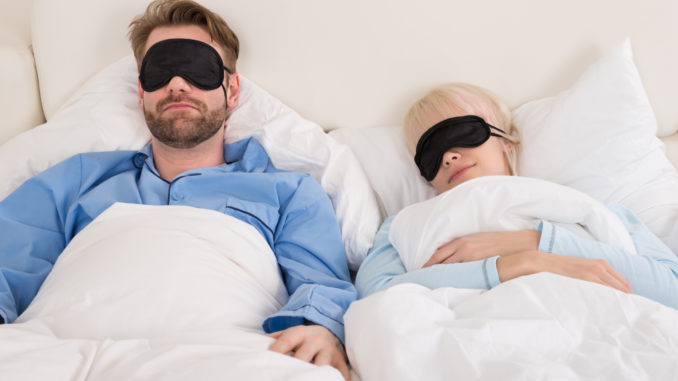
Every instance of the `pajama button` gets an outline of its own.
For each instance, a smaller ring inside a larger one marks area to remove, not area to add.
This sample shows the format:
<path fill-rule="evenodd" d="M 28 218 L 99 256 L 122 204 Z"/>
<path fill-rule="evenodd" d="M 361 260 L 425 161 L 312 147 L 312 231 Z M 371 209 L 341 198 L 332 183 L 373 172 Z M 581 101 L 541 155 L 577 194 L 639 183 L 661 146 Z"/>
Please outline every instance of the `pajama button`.
<path fill-rule="evenodd" d="M 134 156 L 133 161 L 133 165 L 134 163 L 135 167 L 139 168 L 143 167 L 143 165 L 145 161 L 146 155 L 139 153 L 138 153 Z"/>

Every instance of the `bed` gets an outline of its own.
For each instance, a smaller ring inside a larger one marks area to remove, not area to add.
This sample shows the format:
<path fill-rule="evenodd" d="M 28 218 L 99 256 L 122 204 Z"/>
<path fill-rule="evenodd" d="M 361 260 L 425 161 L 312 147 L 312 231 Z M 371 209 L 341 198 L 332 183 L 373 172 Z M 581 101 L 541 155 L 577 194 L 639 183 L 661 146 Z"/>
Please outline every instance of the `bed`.
<path fill-rule="evenodd" d="M 470 82 L 490 89 L 510 105 L 523 140 L 520 158 L 523 175 L 570 187 L 600 202 L 619 202 L 632 209 L 673 252 L 678 252 L 678 69 L 678 3 L 670 0 L 541 2 L 529 0 L 476 2 L 424 0 L 318 2 L 309 0 L 276 2 L 207 0 L 200 2 L 221 14 L 242 40 L 238 69 L 243 79 L 241 103 L 230 115 L 227 141 L 253 136 L 267 149 L 276 167 L 311 173 L 329 194 L 339 219 L 350 268 L 356 272 L 382 220 L 433 196 L 433 189 L 420 179 L 398 131 L 408 107 L 433 86 L 450 81 Z M 206 255 L 229 244 L 213 226 L 224 223 L 239 237 L 251 237 L 247 228 L 209 213 L 117 205 L 106 212 L 70 250 L 18 324 L 0 326 L 0 373 L 14 379 L 104 380 L 109 379 L 340 379 L 339 373 L 328 367 L 318 368 L 265 350 L 270 341 L 255 323 L 286 300 L 272 264 L 256 238 L 233 242 L 235 254 L 215 272 L 203 267 L 192 274 L 196 287 L 209 288 L 226 273 L 239 280 L 234 289 L 249 281 L 258 294 L 210 293 L 195 302 L 193 313 L 169 317 L 179 301 L 191 300 L 191 293 L 168 299 L 159 295 L 171 285 L 170 274 L 186 267 L 179 259 L 141 293 L 135 293 L 152 261 L 140 263 L 122 280 L 110 276 L 121 262 L 110 262 L 111 252 L 128 252 L 139 236 L 130 221 L 146 221 L 168 249 L 207 244 Z M 429 290 L 416 285 L 403 285 L 354 303 L 346 314 L 346 347 L 356 380 L 470 379 L 678 379 L 678 317 L 678 311 L 647 299 L 543 273 L 514 280 L 486 292 L 458 289 Z M 148 1 L 37 0 L 20 2 L 0 0 L 0 109 L 5 119 L 0 128 L 0 200 L 28 177 L 78 152 L 140 148 L 149 139 L 136 103 L 136 69 L 126 37 L 128 21 L 143 10 Z M 214 306 L 215 299 L 229 300 L 233 308 Z"/>

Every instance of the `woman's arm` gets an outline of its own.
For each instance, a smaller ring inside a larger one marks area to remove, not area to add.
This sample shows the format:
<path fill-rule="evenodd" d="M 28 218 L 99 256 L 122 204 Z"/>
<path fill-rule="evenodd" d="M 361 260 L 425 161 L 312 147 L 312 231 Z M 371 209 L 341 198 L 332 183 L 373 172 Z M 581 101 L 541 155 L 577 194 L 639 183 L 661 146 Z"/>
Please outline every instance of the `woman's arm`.
<path fill-rule="evenodd" d="M 520 276 L 543 272 L 550 272 L 570 277 L 594 282 L 616 288 L 625 292 L 631 291 L 627 282 L 606 260 L 570 257 L 533 250 L 522 251 L 514 254 L 492 257 L 470 262 L 438 264 L 409 272 L 405 268 L 398 253 L 387 238 L 393 217 L 389 217 L 381 226 L 375 237 L 374 244 L 359 270 L 355 282 L 360 299 L 392 286 L 403 283 L 416 283 L 432 289 L 446 287 L 489 289 L 503 282 Z"/>
<path fill-rule="evenodd" d="M 597 241 L 582 238 L 567 230 L 545 222 L 540 225 L 541 235 L 539 250 L 545 252 L 561 254 L 574 257 L 594 259 L 603 259 L 610 263 L 620 274 L 628 280 L 634 293 L 647 297 L 672 307 L 678 308 L 678 257 L 635 216 L 630 210 L 618 205 L 610 205 L 610 209 L 617 214 L 629 232 L 634 242 L 638 254 L 633 254 Z"/>
<path fill-rule="evenodd" d="M 355 282 L 359 298 L 363 298 L 371 294 L 395 285 L 405 283 L 416 283 L 433 289 L 445 286 L 463 288 L 488 289 L 500 283 L 496 265 L 497 257 L 488 258 L 483 260 L 461 263 L 438 265 L 408 272 L 402 262 L 398 253 L 388 240 L 389 230 L 393 217 L 389 217 L 382 225 L 376 235 L 373 246 L 368 255 L 361 265 L 357 274 Z"/>
<path fill-rule="evenodd" d="M 595 259 L 574 257 L 533 250 L 502 256 L 496 262 L 497 269 L 501 283 L 520 276 L 533 274 L 541 272 L 549 272 L 573 278 L 597 283 L 608 286 L 627 293 L 633 292 L 629 282 L 604 259 Z"/>
<path fill-rule="evenodd" d="M 501 256 L 514 254 L 525 251 L 536 250 L 538 249 L 540 237 L 540 232 L 533 230 L 522 230 L 518 231 L 498 232 L 487 232 L 471 234 L 453 239 L 452 241 L 440 247 L 422 267 L 427 267 L 436 264 L 466 262 L 497 256 Z"/>

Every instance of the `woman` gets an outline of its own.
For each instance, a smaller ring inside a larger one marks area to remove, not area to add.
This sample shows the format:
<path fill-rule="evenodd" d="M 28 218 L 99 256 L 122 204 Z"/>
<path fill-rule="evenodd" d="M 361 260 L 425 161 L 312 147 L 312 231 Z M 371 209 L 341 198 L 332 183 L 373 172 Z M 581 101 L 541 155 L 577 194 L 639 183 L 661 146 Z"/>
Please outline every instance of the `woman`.
<path fill-rule="evenodd" d="M 633 292 L 678 309 L 678 259 L 633 213 L 621 206 L 608 206 L 621 219 L 633 240 L 638 254 L 633 254 L 606 244 L 581 237 L 543 220 L 537 230 L 524 230 L 511 232 L 479 233 L 457 238 L 439 248 L 421 269 L 407 272 L 398 253 L 387 238 L 393 217 L 388 218 L 377 233 L 373 246 L 355 278 L 360 298 L 400 283 L 418 283 L 430 288 L 447 287 L 489 289 L 500 283 L 520 276 L 541 272 L 549 272 L 606 285 L 628 293 Z M 424 178 L 440 193 L 447 191 L 464 182 L 477 177 L 495 175 L 516 175 L 517 161 L 516 149 L 519 142 L 511 122 L 511 116 L 508 107 L 487 91 L 475 86 L 457 83 L 439 86 L 414 104 L 405 118 L 404 131 L 405 142 Z"/>

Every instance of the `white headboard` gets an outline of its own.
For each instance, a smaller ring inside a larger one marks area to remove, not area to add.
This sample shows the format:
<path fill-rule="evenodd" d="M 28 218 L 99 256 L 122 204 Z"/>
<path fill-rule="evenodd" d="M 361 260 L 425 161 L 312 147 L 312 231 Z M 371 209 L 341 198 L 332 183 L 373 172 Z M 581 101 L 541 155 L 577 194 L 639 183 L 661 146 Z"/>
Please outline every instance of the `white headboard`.
<path fill-rule="evenodd" d="M 308 118 L 328 128 L 399 124 L 410 104 L 433 86 L 448 81 L 471 82 L 493 90 L 513 107 L 531 99 L 553 94 L 569 86 L 586 67 L 627 36 L 631 38 L 636 61 L 659 122 L 659 136 L 666 136 L 678 130 L 678 25 L 678 2 L 674 0 L 601 0 L 541 1 L 537 0 L 485 1 L 451 0 L 355 0 L 333 1 L 305 0 L 202 0 L 203 4 L 220 13 L 240 37 L 242 48 L 238 70 Z M 47 118 L 89 77 L 108 64 L 131 52 L 126 37 L 127 25 L 133 16 L 143 11 L 148 1 L 136 0 L 34 0 L 32 9 L 23 2 L 1 0 L 2 10 L 16 10 L 1 17 L 11 19 L 28 12 L 32 20 L 30 40 L 35 57 L 43 111 Z M 17 25 L 16 20 L 10 20 L 9 27 Z"/>

